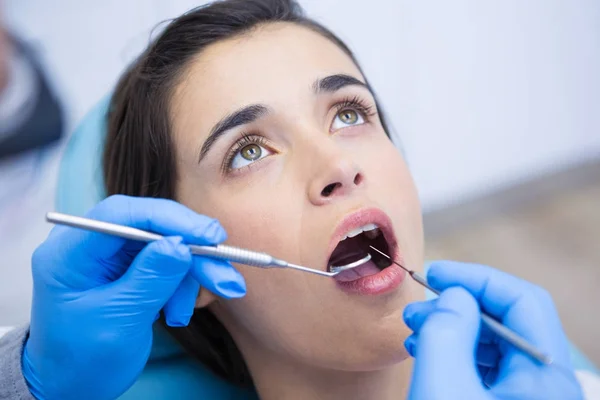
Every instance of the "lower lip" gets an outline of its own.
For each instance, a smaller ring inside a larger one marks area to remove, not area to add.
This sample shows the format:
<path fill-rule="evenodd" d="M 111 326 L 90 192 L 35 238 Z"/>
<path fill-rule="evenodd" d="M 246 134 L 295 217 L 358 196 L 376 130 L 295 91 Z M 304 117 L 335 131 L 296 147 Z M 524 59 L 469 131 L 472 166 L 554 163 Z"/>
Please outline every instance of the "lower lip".
<path fill-rule="evenodd" d="M 344 291 L 351 294 L 372 295 L 378 295 L 388 293 L 394 290 L 400 286 L 406 277 L 406 271 L 394 264 L 373 275 L 367 276 L 351 281 L 341 282 L 343 281 L 336 281 L 337 285 Z"/>

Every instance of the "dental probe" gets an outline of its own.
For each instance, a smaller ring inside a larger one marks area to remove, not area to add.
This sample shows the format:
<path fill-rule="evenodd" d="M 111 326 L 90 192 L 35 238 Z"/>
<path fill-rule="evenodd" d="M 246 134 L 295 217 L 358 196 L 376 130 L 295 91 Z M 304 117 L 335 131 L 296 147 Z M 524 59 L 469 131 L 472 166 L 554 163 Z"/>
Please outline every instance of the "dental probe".
<path fill-rule="evenodd" d="M 238 263 L 263 268 L 288 268 L 298 270 L 323 276 L 331 277 L 338 274 L 335 272 L 327 272 L 313 269 L 302 266 L 289 263 L 265 253 L 224 245 L 210 246 L 188 245 L 192 254 L 227 260 Z M 150 242 L 162 239 L 161 235 L 130 227 L 86 218 L 69 215 L 55 212 L 50 212 L 46 214 L 46 220 L 51 223 L 73 227 L 97 232 L 139 241 Z"/>
<path fill-rule="evenodd" d="M 516 333 L 503 325 L 492 317 L 482 311 L 481 316 L 482 321 L 488 328 L 510 344 L 527 354 L 534 359 L 543 364 L 550 365 L 553 363 L 553 359 L 549 356 L 537 349 Z M 400 264 L 394 261 L 391 257 L 372 246 L 369 247 L 376 251 L 403 269 L 417 282 L 439 296 L 440 292 L 433 288 L 427 283 L 426 279 L 416 272 L 407 268 Z"/>
<path fill-rule="evenodd" d="M 333 277 L 343 270 L 353 268 L 370 260 L 371 256 L 369 253 L 365 258 L 347 265 L 339 267 L 342 270 L 329 272 L 317 270 L 298 265 L 293 264 L 277 258 L 265 253 L 252 251 L 247 249 L 224 245 L 210 246 L 188 245 L 192 254 L 227 260 L 238 263 L 261 268 L 288 268 L 319 275 L 329 277 Z M 97 232 L 139 241 L 148 242 L 159 240 L 163 238 L 161 235 L 130 227 L 91 219 L 54 212 L 50 212 L 46 214 L 46 220 L 51 223 L 73 227 Z"/>

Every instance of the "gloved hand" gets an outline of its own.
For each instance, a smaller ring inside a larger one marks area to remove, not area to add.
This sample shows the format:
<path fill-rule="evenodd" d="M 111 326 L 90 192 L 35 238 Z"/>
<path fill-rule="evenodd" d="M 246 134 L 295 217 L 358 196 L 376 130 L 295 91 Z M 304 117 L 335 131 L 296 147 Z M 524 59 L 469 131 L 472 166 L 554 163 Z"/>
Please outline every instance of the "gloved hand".
<path fill-rule="evenodd" d="M 532 284 L 497 270 L 484 266 L 454 262 L 440 262 L 432 265 L 428 274 L 428 284 L 442 292 L 438 299 L 411 304 L 405 308 L 404 316 L 405 322 L 414 332 L 406 341 L 406 347 L 415 360 L 409 399 L 413 400 L 496 399 L 553 399 L 574 400 L 584 398 L 571 366 L 567 341 L 551 298 L 547 292 Z M 496 336 L 485 327 L 480 328 L 480 307 L 554 359 L 554 366 L 541 365 Z"/>
<path fill-rule="evenodd" d="M 149 244 L 131 241 L 112 236 L 65 227 L 55 227 L 47 239 L 35 252 L 32 259 L 34 289 L 30 331 L 23 354 L 23 372 L 32 393 L 37 399 L 114 399 L 126 391 L 136 380 L 148 360 L 152 343 L 152 326 L 162 309 L 169 326 L 186 326 L 191 318 L 200 285 L 223 298 L 236 298 L 245 295 L 245 283 L 242 277 L 228 262 L 191 255 L 188 247 L 183 244 L 213 245 L 226 240 L 226 233 L 216 220 L 200 215 L 173 201 L 158 199 L 113 196 L 100 203 L 87 215 L 91 218 L 126 225 L 158 233 L 169 237 Z"/>

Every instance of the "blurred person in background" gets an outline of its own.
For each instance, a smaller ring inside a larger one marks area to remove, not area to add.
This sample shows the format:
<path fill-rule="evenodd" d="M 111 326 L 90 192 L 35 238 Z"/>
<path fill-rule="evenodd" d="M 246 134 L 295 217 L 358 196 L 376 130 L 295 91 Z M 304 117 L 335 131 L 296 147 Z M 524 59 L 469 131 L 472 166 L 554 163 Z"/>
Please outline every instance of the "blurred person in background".
<path fill-rule="evenodd" d="M 45 76 L 32 51 L 27 45 L 11 35 L 0 25 L 0 159 L 3 167 L 8 167 L 10 163 L 17 162 L 20 158 L 28 156 L 40 149 L 58 142 L 63 132 L 63 118 L 60 104 L 49 86 Z M 10 186 L 10 182 L 2 182 L 2 193 L 6 194 Z M 27 177 L 17 177 L 23 181 Z"/>
<path fill-rule="evenodd" d="M 26 268 L 34 243 L 43 239 L 44 228 L 38 215 L 52 208 L 54 199 L 52 188 L 54 177 L 50 163 L 56 154 L 65 132 L 65 119 L 63 105 L 34 47 L 4 25 L 2 10 L 3 4 L 0 0 L 0 252 L 4 257 L 0 271 L 0 335 L 10 326 L 23 323 L 29 306 L 21 294 L 30 292 L 31 279 Z"/>
<path fill-rule="evenodd" d="M 0 335 L 5 326 L 24 322 L 21 316 L 25 313 L 27 305 L 15 303 L 11 299 L 18 299 L 19 289 L 24 290 L 31 284 L 22 266 L 32 248 L 27 244 L 32 240 L 41 240 L 40 224 L 36 223 L 37 211 L 51 209 L 54 196 L 46 188 L 50 185 L 48 161 L 55 153 L 64 134 L 65 121 L 63 107 L 42 66 L 33 47 L 6 29 L 0 12 L 0 253 L 5 255 L 0 273 L 0 305 Z M 49 195 L 40 196 L 41 191 Z M 7 282 L 10 275 L 13 282 Z"/>

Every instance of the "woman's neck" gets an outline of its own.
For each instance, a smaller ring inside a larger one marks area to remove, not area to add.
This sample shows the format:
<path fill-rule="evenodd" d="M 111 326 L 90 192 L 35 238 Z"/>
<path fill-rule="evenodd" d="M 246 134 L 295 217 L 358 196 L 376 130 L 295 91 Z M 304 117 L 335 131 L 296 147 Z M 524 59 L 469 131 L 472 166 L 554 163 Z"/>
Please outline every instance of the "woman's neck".
<path fill-rule="evenodd" d="M 262 353 L 260 358 L 251 356 L 246 358 L 258 393 L 261 400 L 298 399 L 334 399 L 371 400 L 402 399 L 407 397 L 412 368 L 412 359 L 408 359 L 395 365 L 377 371 L 361 372 L 349 372 L 328 370 L 305 366 L 283 361 L 281 358 L 266 357 Z"/>

